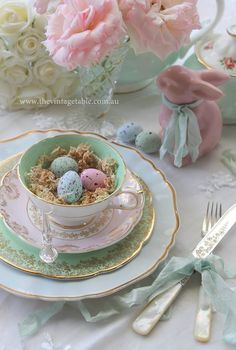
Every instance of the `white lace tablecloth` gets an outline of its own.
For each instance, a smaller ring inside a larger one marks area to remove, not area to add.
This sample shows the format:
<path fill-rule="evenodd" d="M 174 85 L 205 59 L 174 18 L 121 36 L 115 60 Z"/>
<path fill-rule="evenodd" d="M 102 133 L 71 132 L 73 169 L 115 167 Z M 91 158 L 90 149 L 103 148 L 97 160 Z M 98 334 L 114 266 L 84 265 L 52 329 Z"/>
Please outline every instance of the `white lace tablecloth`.
<path fill-rule="evenodd" d="M 177 350 L 196 350 L 201 349 L 205 346 L 193 340 L 193 326 L 198 296 L 198 289 L 200 282 L 199 276 L 195 274 L 179 297 L 174 306 L 171 319 L 161 322 L 147 338 L 139 336 L 132 331 L 131 324 L 139 310 L 136 308 L 108 320 L 93 324 L 85 322 L 79 312 L 68 306 L 64 308 L 62 312 L 49 321 L 36 335 L 23 343 L 18 334 L 17 324 L 33 311 L 45 305 L 45 302 L 22 299 L 0 290 L 0 350 L 107 350 L 111 348 L 115 350 L 123 349 L 130 350 L 148 349 Z M 200 228 L 208 199 L 221 201 L 225 210 L 236 201 L 236 191 L 235 180 L 221 162 L 220 158 L 223 150 L 230 148 L 236 150 L 236 126 L 224 127 L 221 143 L 213 152 L 193 165 L 186 168 L 177 170 L 165 161 L 161 162 L 157 157 L 153 157 L 154 162 L 163 170 L 176 189 L 181 222 L 181 226 L 174 249 L 171 251 L 171 255 L 181 256 L 189 254 L 200 238 Z M 0 139 L 12 136 L 26 130 L 40 128 L 77 128 L 80 113 L 77 107 L 59 107 L 54 106 L 38 112 L 18 112 L 10 113 L 2 112 L 0 119 Z M 158 107 L 160 103 L 154 84 L 143 90 L 135 93 L 118 96 L 120 104 L 112 107 L 106 120 L 118 124 L 123 120 L 130 120 L 135 121 L 152 130 L 158 131 Z M 233 348 L 221 340 L 224 317 L 215 313 L 214 318 L 211 341 L 206 345 L 209 350 L 224 350 Z M 230 237 L 218 248 L 217 253 L 227 258 L 228 262 L 234 262 L 235 248 L 230 243 Z M 227 14 L 221 25 L 235 14 L 236 0 L 227 0 Z M 209 16 L 213 7 L 213 0 L 200 3 L 201 11 L 205 16 Z M 5 154 L 10 146 L 6 143 Z M 107 131 L 109 124 L 105 124 Z M 4 158 L 4 154 L 0 154 L 1 158 Z"/>

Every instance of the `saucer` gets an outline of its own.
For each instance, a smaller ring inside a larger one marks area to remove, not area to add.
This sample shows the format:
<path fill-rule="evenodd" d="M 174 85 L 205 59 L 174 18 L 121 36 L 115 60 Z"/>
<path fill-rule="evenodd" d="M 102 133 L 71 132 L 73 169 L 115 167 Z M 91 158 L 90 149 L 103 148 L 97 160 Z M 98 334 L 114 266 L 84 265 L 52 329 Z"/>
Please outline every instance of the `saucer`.
<path fill-rule="evenodd" d="M 114 244 L 114 238 L 117 238 L 116 233 L 120 230 L 118 225 L 114 231 L 114 236 L 109 237 L 113 244 L 105 248 L 81 254 L 60 254 L 55 262 L 49 265 L 42 262 L 39 257 L 39 249 L 31 244 L 29 241 L 30 232 L 28 227 L 23 227 L 7 214 L 6 208 L 10 207 L 10 203 L 15 203 L 21 197 L 17 182 L 18 179 L 14 169 L 9 171 L 4 178 L 0 193 L 1 203 L 1 212 L 5 217 L 5 221 L 0 219 L 0 259 L 15 268 L 22 271 L 35 275 L 53 279 L 72 280 L 83 279 L 92 277 L 113 271 L 124 266 L 137 256 L 146 242 L 150 239 L 155 221 L 155 212 L 152 203 L 152 196 L 147 186 L 140 178 L 138 183 L 137 180 L 130 172 L 126 184 L 132 185 L 133 182 L 143 190 L 140 198 L 142 202 L 141 218 L 137 217 L 139 221 L 131 231 L 128 236 Z M 97 235 L 78 240 L 73 240 L 72 242 L 82 242 L 91 239 Z M 9 224 L 15 227 L 15 232 L 9 229 Z M 121 212 L 121 210 L 113 210 L 112 213 L 115 218 L 115 212 Z M 17 235 L 16 230 L 17 226 L 21 234 Z M 27 206 L 25 206 L 25 211 L 27 214 Z M 125 227 L 129 226 L 128 220 Z M 129 211 L 125 211 L 127 216 Z M 112 224 L 112 218 L 111 221 L 108 226 Z M 120 221 L 119 225 L 124 225 Z M 71 241 L 67 241 L 69 246 Z M 22 215 L 23 210 L 19 213 Z M 126 236 L 128 232 L 126 229 Z"/>
<path fill-rule="evenodd" d="M 133 174 L 128 170 L 123 187 L 123 189 L 134 189 L 138 192 L 139 204 L 137 209 L 129 210 L 107 209 L 98 215 L 92 218 L 84 225 L 72 228 L 63 226 L 50 220 L 50 227 L 53 238 L 53 245 L 59 253 L 82 253 L 89 252 L 105 248 L 118 242 L 126 237 L 132 230 L 139 221 L 141 219 L 144 205 L 144 195 L 142 192 L 142 186 L 138 177 Z M 0 212 L 4 219 L 6 226 L 18 237 L 22 239 L 31 245 L 40 248 L 42 240 L 42 216 L 41 212 L 31 201 L 23 190 L 19 181 L 16 167 L 7 173 L 3 179 L 0 189 Z"/>

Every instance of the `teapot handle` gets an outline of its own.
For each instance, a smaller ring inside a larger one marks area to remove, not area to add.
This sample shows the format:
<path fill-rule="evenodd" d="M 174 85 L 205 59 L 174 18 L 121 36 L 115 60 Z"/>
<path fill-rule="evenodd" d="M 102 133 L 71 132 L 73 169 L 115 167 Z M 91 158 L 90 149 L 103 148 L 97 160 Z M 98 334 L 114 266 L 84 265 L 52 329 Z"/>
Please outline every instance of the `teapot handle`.
<path fill-rule="evenodd" d="M 196 31 L 194 31 L 191 37 L 191 45 L 195 44 L 198 41 L 205 35 L 212 31 L 219 22 L 223 16 L 225 8 L 225 0 L 216 0 L 217 9 L 215 18 L 214 19 L 211 24 L 208 25 L 204 27 L 200 30 Z"/>

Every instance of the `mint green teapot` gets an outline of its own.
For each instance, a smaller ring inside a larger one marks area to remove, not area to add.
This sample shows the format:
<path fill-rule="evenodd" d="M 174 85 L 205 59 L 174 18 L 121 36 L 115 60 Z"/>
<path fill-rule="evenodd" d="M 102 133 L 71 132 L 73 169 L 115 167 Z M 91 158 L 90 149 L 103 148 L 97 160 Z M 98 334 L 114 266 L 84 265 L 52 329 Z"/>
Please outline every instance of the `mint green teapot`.
<path fill-rule="evenodd" d="M 207 68 L 208 69 L 215 69 L 224 71 L 230 75 L 231 79 L 220 88 L 224 92 L 224 96 L 219 101 L 219 105 L 222 111 L 223 123 L 227 125 L 232 124 L 236 124 L 236 101 L 235 97 L 236 85 L 236 25 L 231 25 L 221 34 L 217 34 L 213 33 L 198 43 L 195 48 L 195 53 L 190 56 L 184 63 L 185 66 L 194 70 Z"/>
<path fill-rule="evenodd" d="M 200 30 L 194 32 L 192 36 L 190 45 L 182 48 L 177 52 L 172 54 L 164 61 L 162 61 L 152 53 L 146 53 L 138 55 L 135 55 L 134 51 L 131 48 L 129 51 L 120 73 L 116 90 L 117 93 L 123 93 L 135 91 L 145 87 L 153 80 L 153 78 L 166 68 L 168 66 L 172 64 L 179 58 L 184 57 L 184 56 L 191 46 L 195 44 L 199 40 L 206 34 L 213 30 L 220 20 L 224 12 L 225 0 L 216 0 L 217 8 L 216 15 L 214 19 L 211 24 L 205 26 Z"/>

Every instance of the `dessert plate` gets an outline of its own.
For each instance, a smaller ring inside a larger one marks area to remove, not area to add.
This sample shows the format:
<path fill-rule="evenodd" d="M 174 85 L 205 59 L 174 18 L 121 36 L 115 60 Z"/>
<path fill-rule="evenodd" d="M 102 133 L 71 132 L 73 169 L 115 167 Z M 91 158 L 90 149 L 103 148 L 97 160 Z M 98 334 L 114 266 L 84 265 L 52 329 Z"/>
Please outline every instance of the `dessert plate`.
<path fill-rule="evenodd" d="M 126 237 L 132 230 L 141 218 L 144 205 L 144 193 L 142 193 L 142 187 L 137 177 L 128 170 L 123 189 L 135 189 L 138 193 L 139 201 L 137 209 L 129 210 L 107 209 L 91 220 L 87 225 L 72 229 L 64 227 L 51 221 L 50 227 L 53 237 L 53 245 L 59 253 L 83 253 L 105 248 L 118 242 Z M 42 239 L 42 218 L 40 210 L 32 203 L 28 197 L 26 192 L 23 190 L 17 175 L 17 168 L 15 167 L 4 176 L 0 190 L 0 211 L 8 228 L 17 236 L 33 246 L 40 248 Z M 15 161 L 19 160 L 19 156 L 17 156 Z"/>
<path fill-rule="evenodd" d="M 36 298 L 46 300 L 79 300 L 91 298 L 103 297 L 114 293 L 137 282 L 150 275 L 167 256 L 174 243 L 176 234 L 179 227 L 179 219 L 176 202 L 176 195 L 172 186 L 168 181 L 165 176 L 156 166 L 156 165 L 146 158 L 138 151 L 131 147 L 112 142 L 113 146 L 120 152 L 129 168 L 133 172 L 143 179 L 152 193 L 153 197 L 153 205 L 157 215 L 152 234 L 148 242 L 136 256 L 135 258 L 121 268 L 114 271 L 108 274 L 102 274 L 89 279 L 74 281 L 70 281 L 50 280 L 45 278 L 24 273 L 4 263 L 0 263 L 0 286 L 4 289 L 14 294 L 30 298 Z M 22 152 L 27 147 L 43 138 L 66 132 L 71 132 L 78 133 L 78 130 L 35 130 L 11 138 L 0 141 L 0 153 L 7 156 L 13 155 L 16 149 Z M 1 163 L 1 172 L 10 170 L 9 165 L 9 161 Z M 94 133 L 84 133 L 89 135 Z"/>

